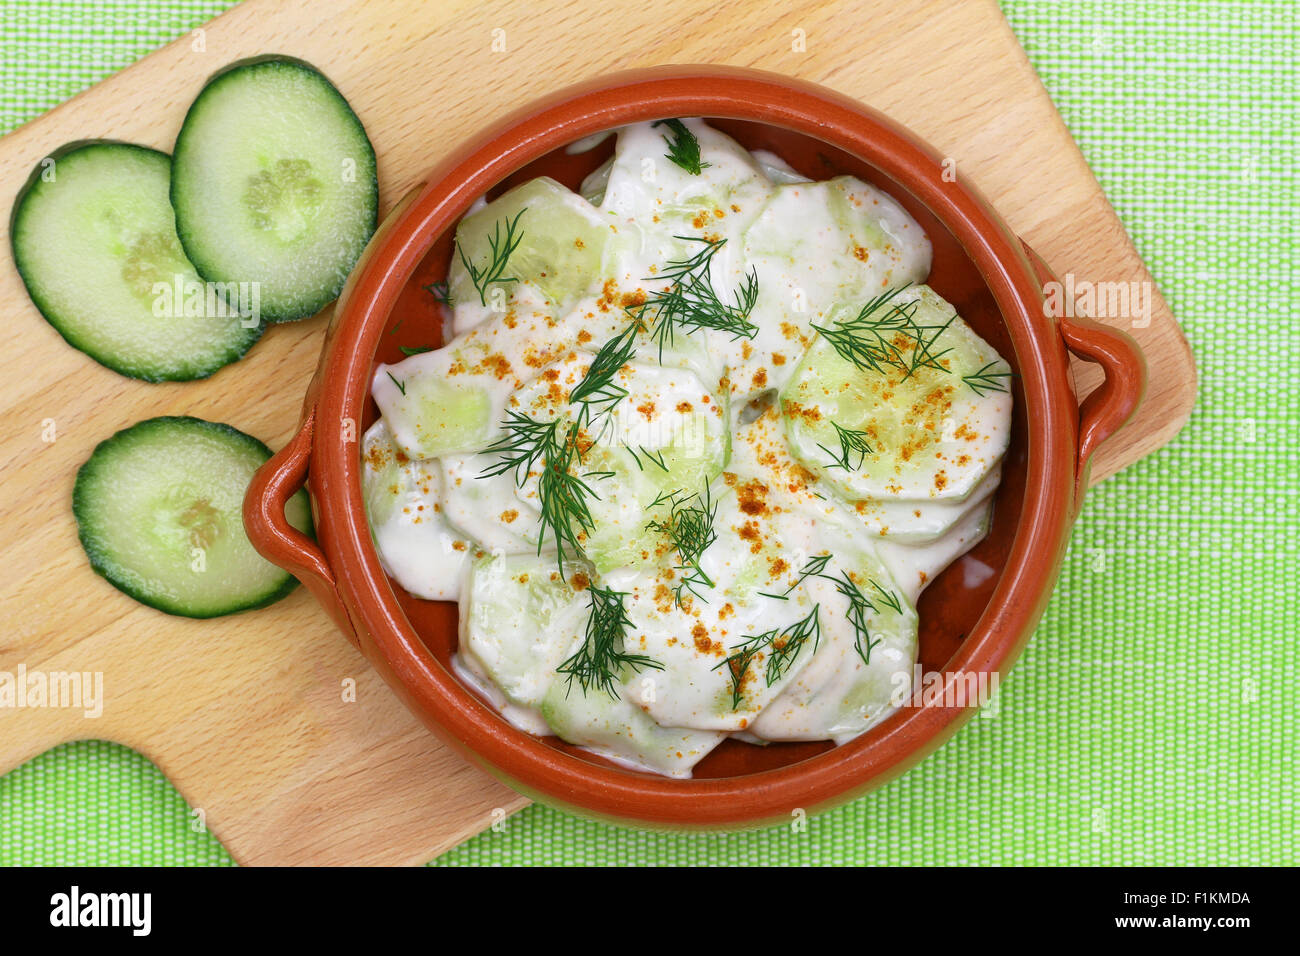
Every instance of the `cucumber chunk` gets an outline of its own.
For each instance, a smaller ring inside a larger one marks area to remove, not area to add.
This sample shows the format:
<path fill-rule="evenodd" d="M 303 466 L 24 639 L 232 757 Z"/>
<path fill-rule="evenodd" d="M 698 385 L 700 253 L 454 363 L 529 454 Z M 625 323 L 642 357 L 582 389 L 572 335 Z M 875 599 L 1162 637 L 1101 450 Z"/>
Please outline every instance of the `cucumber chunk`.
<path fill-rule="evenodd" d="M 722 484 L 712 491 L 716 540 L 702 553 L 692 586 L 682 589 L 680 553 L 666 543 L 664 533 L 647 533 L 647 545 L 662 555 L 659 571 L 639 573 L 630 586 L 614 585 L 631 593 L 627 614 L 634 627 L 624 641 L 630 652 L 661 662 L 663 670 L 641 674 L 642 682 L 655 691 L 644 696 L 643 708 L 661 725 L 716 731 L 743 731 L 811 660 L 819 642 L 813 631 L 815 600 L 805 588 L 783 596 L 799 536 L 788 514 L 754 513 L 758 495 L 739 477 L 732 488 Z M 770 630 L 790 631 L 803 620 L 809 631 L 774 662 L 774 646 L 792 638 L 772 634 L 772 640 L 759 639 Z"/>
<path fill-rule="evenodd" d="M 386 572 L 411 594 L 427 600 L 459 600 L 463 575 L 471 554 L 472 543 L 449 524 L 442 503 L 442 479 L 435 462 L 408 459 L 394 443 L 382 418 L 367 431 L 362 444 L 362 486 L 368 521 L 380 560 Z"/>
<path fill-rule="evenodd" d="M 616 278 L 637 280 L 646 277 L 645 266 L 686 259 L 699 251 L 699 244 L 681 240 L 683 236 L 728 239 L 714 260 L 711 278 L 717 292 L 730 302 L 731 290 L 744 272 L 739 267 L 740 237 L 763 206 L 771 187 L 752 156 L 731 138 L 695 117 L 681 121 L 698 142 L 702 167 L 697 175 L 668 159 L 668 140 L 674 136 L 667 124 L 637 123 L 621 129 L 599 209 L 629 238 L 630 273 Z"/>
<path fill-rule="evenodd" d="M 752 724 L 751 732 L 767 740 L 818 740 L 832 738 L 840 744 L 862 733 L 897 707 L 900 689 L 909 688 L 917 652 L 918 622 L 916 610 L 876 552 L 868 546 L 839 546 L 826 565 L 826 574 L 850 581 L 870 604 L 863 606 L 865 628 L 859 629 L 850 618 L 850 601 L 835 582 L 813 577 L 804 583 L 819 601 L 822 640 L 817 652 Z"/>
<path fill-rule="evenodd" d="M 372 394 L 398 446 L 409 456 L 415 458 L 435 458 L 443 455 L 478 451 L 491 442 L 506 394 L 490 377 L 469 371 L 460 350 L 454 346 L 415 355 L 391 366 L 379 365 L 373 377 Z"/>
<path fill-rule="evenodd" d="M 311 316 L 337 296 L 377 225 L 378 195 L 375 155 L 361 122 L 338 90 L 313 66 L 287 57 L 273 56 L 239 62 L 212 77 L 191 106 L 175 143 L 171 196 L 178 235 L 189 259 L 205 279 L 216 282 L 257 282 L 262 316 L 273 323 Z"/>
<path fill-rule="evenodd" d="M 570 687 L 562 680 L 552 683 L 542 702 L 540 712 L 558 737 L 633 769 L 650 770 L 674 777 L 690 777 L 691 768 L 726 738 L 722 733 L 695 731 L 658 725 L 636 702 L 640 694 L 639 678 L 634 676 L 620 691 L 617 700 L 598 690 L 592 690 L 585 694 L 576 686 Z"/>
<path fill-rule="evenodd" d="M 437 462 L 441 478 L 443 512 L 450 523 L 486 551 L 505 553 L 536 552 L 538 540 L 538 511 L 518 500 L 514 475 L 510 472 L 494 475 L 485 474 L 497 463 L 497 457 L 482 454 L 442 456 Z"/>
<path fill-rule="evenodd" d="M 209 295 L 178 241 L 168 193 L 172 162 L 166 154 L 130 144 L 97 141 L 69 147 L 38 168 L 15 202 L 11 234 L 14 259 L 29 295 L 47 321 L 73 346 L 113 371 L 150 382 L 201 379 L 243 356 L 262 333 L 257 320 L 241 321 L 238 301 L 228 302 L 223 295 Z"/>
<path fill-rule="evenodd" d="M 602 272 L 602 261 L 612 233 L 591 204 L 549 177 L 539 177 L 520 185 L 462 219 L 455 234 L 459 252 L 453 255 L 447 278 L 458 329 L 470 327 L 493 313 L 502 313 L 522 282 L 541 291 L 556 314 L 560 314 L 596 284 Z M 498 276 L 489 270 L 480 279 L 485 282 L 481 294 L 465 265 L 466 260 L 477 270 L 489 269 L 494 260 L 493 241 L 501 254 L 507 247 L 507 235 L 518 240 Z M 503 281 L 486 283 L 488 277 Z"/>
<path fill-rule="evenodd" d="M 791 450 L 803 464 L 851 500 L 963 501 L 1002 457 L 1009 443 L 1011 402 L 1010 392 L 972 387 L 966 378 L 990 367 L 1004 384 L 1010 369 L 993 348 L 960 319 L 950 305 L 925 285 L 900 290 L 891 301 L 911 309 L 915 324 L 926 329 L 926 349 L 939 367 L 923 365 L 910 372 L 887 364 L 879 370 L 859 367 L 842 356 L 829 339 L 821 335 L 808 350 L 780 398 Z M 844 468 L 842 436 L 836 426 L 862 434 L 870 452 L 852 451 Z M 858 315 L 858 306 L 832 311 L 823 327 L 832 329 Z M 899 333 L 892 339 L 909 358 L 916 347 L 916 339 Z"/>
<path fill-rule="evenodd" d="M 835 306 L 885 288 L 924 280 L 931 267 L 931 246 L 919 224 L 891 197 L 860 180 L 846 176 L 818 183 L 797 182 L 779 185 L 743 238 L 745 261 L 758 275 L 759 293 L 751 318 L 759 330 L 753 341 L 732 344 L 730 358 L 734 396 L 742 402 L 769 388 L 781 389 L 794 371 L 797 359 L 813 338 L 812 322 L 820 325 Z"/>
<path fill-rule="evenodd" d="M 213 617 L 267 605 L 287 595 L 298 583 L 291 575 L 262 558 L 248 541 L 242 523 L 243 497 L 254 471 L 272 455 L 261 441 L 226 425 L 189 417 L 159 417 L 140 422 L 101 442 L 76 476 L 72 507 L 82 544 L 95 571 L 128 596 L 167 613 L 198 618 Z M 292 526 L 310 535 L 312 526 L 306 493 L 298 491 L 285 508 Z"/>
<path fill-rule="evenodd" d="M 472 659 L 513 704 L 524 706 L 538 706 L 556 677 L 556 669 L 583 638 L 587 617 L 587 602 L 571 582 L 560 577 L 553 555 L 499 555 L 482 557 L 472 562 L 466 591 L 467 600 L 461 603 L 460 653 Z M 573 575 L 579 574 L 579 565 L 571 564 L 567 570 Z"/>

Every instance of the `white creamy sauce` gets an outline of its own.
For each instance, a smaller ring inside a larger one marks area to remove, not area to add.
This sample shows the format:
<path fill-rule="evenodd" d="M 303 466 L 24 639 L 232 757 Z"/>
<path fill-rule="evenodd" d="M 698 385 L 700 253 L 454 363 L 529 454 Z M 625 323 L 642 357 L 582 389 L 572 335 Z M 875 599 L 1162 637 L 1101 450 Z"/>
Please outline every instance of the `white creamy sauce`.
<path fill-rule="evenodd" d="M 514 478 L 509 474 L 484 476 L 497 461 L 494 456 L 482 454 L 446 455 L 438 461 L 443 492 L 442 513 L 448 523 L 488 552 L 517 553 L 535 550 L 538 543 L 537 510 L 533 505 L 520 500 Z"/>
<path fill-rule="evenodd" d="M 397 449 L 382 418 L 367 431 L 362 441 L 366 499 L 372 534 L 385 571 L 412 595 L 429 600 L 459 600 L 461 581 L 470 550 L 470 540 L 446 520 L 443 503 L 444 493 L 437 462 L 406 459 Z"/>
<path fill-rule="evenodd" d="M 614 155 L 573 192 L 542 178 L 473 208 L 460 225 L 450 276 L 454 338 L 444 347 L 377 368 L 371 388 L 382 415 L 363 440 L 363 486 L 373 535 L 384 569 L 412 595 L 461 603 L 457 675 L 522 731 L 555 735 L 627 767 L 681 777 L 727 736 L 750 742 L 853 739 L 891 712 L 898 683 L 909 681 L 917 650 L 916 603 L 926 584 L 986 535 L 1010 431 L 1009 367 L 925 282 L 932 250 L 919 225 L 888 195 L 851 177 L 811 183 L 774 154 L 748 151 L 699 120 L 686 119 L 701 165 L 666 155 L 686 141 L 670 125 L 641 124 L 619 129 Z M 661 335 L 662 297 L 687 294 L 706 306 Z M 596 357 L 606 345 L 629 345 L 605 371 L 598 395 L 574 398 L 602 369 Z M 518 241 L 494 273 L 492 245 Z M 604 136 L 573 145 L 571 152 L 595 147 Z"/>

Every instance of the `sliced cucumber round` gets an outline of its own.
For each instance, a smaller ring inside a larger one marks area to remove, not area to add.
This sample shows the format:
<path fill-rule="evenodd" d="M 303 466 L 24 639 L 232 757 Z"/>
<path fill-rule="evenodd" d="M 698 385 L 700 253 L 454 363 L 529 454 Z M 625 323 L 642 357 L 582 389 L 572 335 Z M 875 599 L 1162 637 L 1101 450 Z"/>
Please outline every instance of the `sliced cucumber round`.
<path fill-rule="evenodd" d="M 297 583 L 291 575 L 262 558 L 249 543 L 242 522 L 242 500 L 252 475 L 272 454 L 264 443 L 230 426 L 189 417 L 160 417 L 137 423 L 102 442 L 78 472 L 73 493 L 73 510 L 82 544 L 94 569 L 117 588 L 140 602 L 172 614 L 205 619 L 267 605 L 287 595 Z M 301 490 L 288 503 L 285 514 L 293 526 L 308 534 L 312 527 L 307 497 Z"/>
<path fill-rule="evenodd" d="M 905 591 L 897 583 L 875 550 L 851 546 L 840 548 L 826 564 L 826 577 L 809 578 L 802 584 L 819 604 L 822 647 L 750 726 L 753 733 L 767 740 L 818 740 L 832 738 L 840 742 L 858 735 L 892 711 L 904 689 L 910 689 L 918 639 L 918 616 Z"/>
<path fill-rule="evenodd" d="M 459 600 L 463 574 L 471 553 L 471 545 L 447 520 L 441 476 L 436 462 L 410 459 L 394 444 L 385 422 L 381 418 L 364 435 L 362 445 L 362 479 L 363 498 L 376 550 L 387 573 L 412 595 L 427 600 Z"/>
<path fill-rule="evenodd" d="M 727 404 L 691 370 L 634 363 L 626 364 L 615 376 L 614 383 L 628 393 L 614 409 L 585 458 L 584 470 L 594 476 L 587 481 L 597 496 L 588 503 L 595 523 L 583 544 L 583 551 L 602 575 L 618 567 L 645 567 L 657 561 L 656 548 L 647 542 L 646 523 L 664 518 L 671 509 L 670 498 L 685 499 L 701 494 L 726 465 L 731 453 Z"/>
<path fill-rule="evenodd" d="M 501 388 L 494 388 L 492 378 L 463 372 L 460 352 L 456 348 L 449 347 L 412 356 L 392 366 L 382 365 L 376 369 L 372 384 L 372 393 L 397 445 L 409 456 L 417 458 L 436 458 L 444 455 L 476 452 L 491 443 L 505 395 Z"/>
<path fill-rule="evenodd" d="M 66 147 L 39 165 L 15 202 L 11 230 L 14 259 L 27 291 L 44 317 L 71 345 L 118 373 L 147 381 L 181 381 L 202 378 L 243 356 L 261 334 L 261 324 L 238 315 L 239 303 L 208 292 L 180 246 L 168 194 L 172 162 L 165 153 L 125 143 L 95 141 Z"/>
<path fill-rule="evenodd" d="M 562 313 L 593 286 L 602 272 L 603 258 L 613 234 L 589 202 L 549 177 L 538 177 L 514 188 L 461 220 L 456 231 L 457 251 L 449 265 L 448 285 L 458 327 L 468 327 L 495 313 L 503 313 L 522 282 L 539 290 L 557 313 Z"/>
<path fill-rule="evenodd" d="M 957 316 L 952 306 L 924 285 L 895 292 L 893 302 L 906 309 L 914 325 L 912 330 L 883 332 L 906 368 L 882 361 L 879 368 L 862 367 L 839 352 L 845 344 L 820 335 L 803 357 L 780 399 L 793 455 L 852 501 L 867 499 L 920 501 L 965 499 L 1005 453 L 1010 433 L 1009 367 L 996 351 Z M 856 308 L 832 312 L 824 327 L 838 333 L 859 314 Z M 876 349 L 877 341 L 870 332 L 854 332 L 854 340 Z"/>
<path fill-rule="evenodd" d="M 754 339 L 728 343 L 727 348 L 735 399 L 745 402 L 769 388 L 781 389 L 795 370 L 795 361 L 813 337 L 812 324 L 822 325 L 834 305 L 857 298 L 863 291 L 922 281 L 931 269 L 931 247 L 918 223 L 890 196 L 859 180 L 847 176 L 816 183 L 789 183 L 778 186 L 743 238 L 745 263 L 762 277 L 751 319 L 758 329 Z"/>
<path fill-rule="evenodd" d="M 660 725 L 637 702 L 642 691 L 641 677 L 633 677 L 619 688 L 619 697 L 613 698 L 598 689 L 586 693 L 562 680 L 552 682 L 540 707 L 541 714 L 557 736 L 570 743 L 591 751 L 621 765 L 680 778 L 689 777 L 693 767 L 724 740 L 726 735 L 719 732 L 697 731 Z"/>
<path fill-rule="evenodd" d="M 338 90 L 313 66 L 287 57 L 271 56 L 233 64 L 210 80 L 189 109 L 175 144 L 171 196 L 180 242 L 200 274 L 209 281 L 258 283 L 261 315 L 270 322 L 288 321 L 311 315 L 336 298 L 377 225 L 378 195 L 375 155 L 361 122 Z"/>
<path fill-rule="evenodd" d="M 655 694 L 641 706 L 661 725 L 720 731 L 745 730 L 813 656 L 816 647 L 814 602 L 799 588 L 787 594 L 771 568 L 792 562 L 797 534 L 791 533 L 795 522 L 776 514 L 751 515 L 745 509 L 753 499 L 717 482 L 710 502 L 715 539 L 698 558 L 698 569 L 638 575 L 630 585 L 618 584 L 631 592 L 626 613 L 632 624 L 624 646 L 661 664 L 664 670 L 640 675 L 653 683 Z M 652 530 L 646 532 L 647 546 L 662 548 L 667 535 Z M 676 548 L 663 555 L 662 564 L 681 566 Z M 789 643 L 789 650 L 773 663 L 774 647 Z M 774 628 L 780 630 L 765 640 L 759 637 Z"/>
<path fill-rule="evenodd" d="M 588 601 L 558 572 L 554 555 L 486 555 L 471 562 L 465 602 L 461 602 L 460 653 L 473 657 L 492 681 L 514 704 L 537 707 L 556 678 L 556 670 L 582 639 L 589 614 Z M 569 569 L 571 575 L 580 569 L 586 577 L 591 570 L 575 563 Z"/>
<path fill-rule="evenodd" d="M 698 143 L 700 164 L 698 171 L 688 170 L 670 158 L 670 141 L 680 141 L 682 134 L 666 123 L 639 123 L 622 128 L 599 208 L 616 222 L 619 230 L 639 234 L 636 264 L 687 259 L 699 251 L 699 246 L 681 238 L 708 236 L 729 240 L 714 260 L 710 277 L 720 293 L 736 281 L 742 233 L 758 214 L 769 194 L 770 184 L 751 155 L 729 136 L 692 117 L 681 121 L 681 129 Z"/>

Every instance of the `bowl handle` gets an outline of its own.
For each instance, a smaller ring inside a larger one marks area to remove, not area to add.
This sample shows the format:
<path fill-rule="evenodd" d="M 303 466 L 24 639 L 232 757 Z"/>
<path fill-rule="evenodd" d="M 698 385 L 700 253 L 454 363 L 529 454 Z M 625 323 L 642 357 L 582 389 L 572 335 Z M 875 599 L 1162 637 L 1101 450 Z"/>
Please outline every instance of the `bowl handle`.
<path fill-rule="evenodd" d="M 1080 405 L 1076 468 L 1075 501 L 1080 503 L 1086 487 L 1092 456 L 1100 445 L 1115 434 L 1129 420 L 1140 404 L 1146 388 L 1147 372 L 1144 356 L 1133 338 L 1124 332 L 1083 316 L 1062 316 L 1056 321 L 1065 346 L 1075 356 L 1100 365 L 1105 379 Z M 1041 256 L 1021 240 L 1040 282 L 1059 281 Z"/>
<path fill-rule="evenodd" d="M 322 551 L 314 540 L 291 525 L 286 518 L 285 507 L 289 499 L 305 485 L 309 468 L 315 409 L 309 411 L 292 440 L 256 471 L 250 483 L 243 502 L 243 521 L 246 534 L 253 546 L 263 557 L 292 574 L 302 582 L 352 641 L 357 644 L 356 634 L 336 591 L 334 576 Z"/>

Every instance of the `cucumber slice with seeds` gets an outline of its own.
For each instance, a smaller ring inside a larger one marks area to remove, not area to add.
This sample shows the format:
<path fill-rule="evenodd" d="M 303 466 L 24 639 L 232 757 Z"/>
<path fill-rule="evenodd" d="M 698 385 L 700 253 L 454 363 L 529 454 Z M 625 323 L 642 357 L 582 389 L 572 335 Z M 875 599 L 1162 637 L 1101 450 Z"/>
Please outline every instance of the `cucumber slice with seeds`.
<path fill-rule="evenodd" d="M 461 220 L 455 233 L 459 254 L 453 255 L 448 274 L 449 290 L 459 324 L 472 325 L 502 308 L 513 296 L 521 282 L 539 289 L 558 313 L 567 309 L 595 283 L 612 234 L 593 206 L 549 177 L 539 177 L 514 188 Z M 502 274 L 480 292 L 466 268 L 465 259 L 477 269 L 487 269 L 493 260 L 493 241 L 504 254 L 507 235 L 518 243 L 505 259 Z"/>
<path fill-rule="evenodd" d="M 417 458 L 434 458 L 451 454 L 477 452 L 491 443 L 505 398 L 504 390 L 495 376 L 469 371 L 474 357 L 484 354 L 481 349 L 464 348 L 459 341 L 447 347 L 414 355 L 394 365 L 379 365 L 373 376 L 372 393 L 396 443 L 407 455 Z"/>
<path fill-rule="evenodd" d="M 556 678 L 556 670 L 582 639 L 589 614 L 588 600 L 557 572 L 553 554 L 537 555 L 493 555 L 477 558 L 471 565 L 467 589 L 468 600 L 461 603 L 460 654 L 472 656 L 513 704 L 537 707 Z M 572 565 L 571 574 L 583 566 Z"/>
<path fill-rule="evenodd" d="M 966 379 L 990 367 L 1001 382 L 1011 373 L 1008 364 L 927 285 L 898 291 L 895 301 L 915 309 L 915 323 L 928 330 L 927 349 L 934 354 L 936 367 L 922 366 L 911 372 L 887 365 L 879 371 L 860 368 L 845 359 L 825 336 L 819 336 L 805 354 L 780 397 L 790 447 L 795 457 L 849 500 L 963 501 L 1002 457 L 1009 443 L 1011 399 L 1009 392 L 972 387 Z M 856 432 L 871 450 L 846 455 L 838 427 Z M 824 328 L 855 316 L 857 307 L 832 311 Z M 904 351 L 916 348 L 915 339 L 898 334 L 894 347 Z"/>
<path fill-rule="evenodd" d="M 125 143 L 94 141 L 65 147 L 39 166 L 15 203 L 10 231 L 14 260 L 28 292 L 43 316 L 72 346 L 122 375 L 153 382 L 200 379 L 243 356 L 262 333 L 258 322 L 244 323 L 228 301 L 195 294 L 201 280 L 181 248 L 168 195 L 172 161 L 165 153 Z"/>
<path fill-rule="evenodd" d="M 180 242 L 201 276 L 212 282 L 258 282 L 261 315 L 270 322 L 288 321 L 312 315 L 336 297 L 377 225 L 378 195 L 375 155 L 361 122 L 337 89 L 315 67 L 287 57 L 273 56 L 235 63 L 209 81 L 190 108 L 176 141 L 171 194 Z"/>
<path fill-rule="evenodd" d="M 123 592 L 141 602 L 171 614 L 205 619 L 267 605 L 287 595 L 297 583 L 291 575 L 262 558 L 250 544 L 242 524 L 243 497 L 254 471 L 272 455 L 266 444 L 227 425 L 189 417 L 159 417 L 138 423 L 102 442 L 78 472 L 73 493 L 73 510 L 82 544 L 95 571 Z M 288 503 L 285 514 L 294 527 L 311 534 L 310 512 L 305 493 L 300 490 Z"/>

